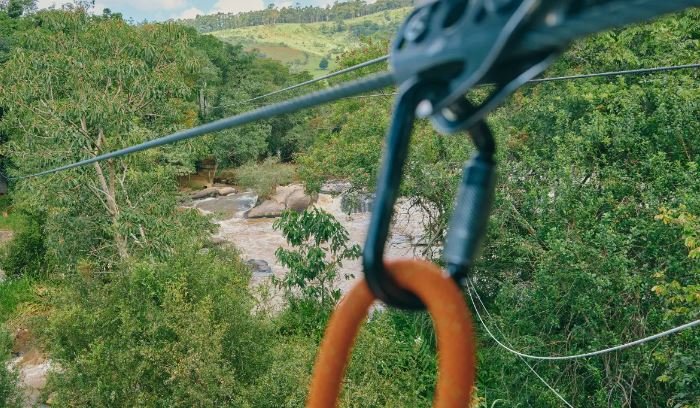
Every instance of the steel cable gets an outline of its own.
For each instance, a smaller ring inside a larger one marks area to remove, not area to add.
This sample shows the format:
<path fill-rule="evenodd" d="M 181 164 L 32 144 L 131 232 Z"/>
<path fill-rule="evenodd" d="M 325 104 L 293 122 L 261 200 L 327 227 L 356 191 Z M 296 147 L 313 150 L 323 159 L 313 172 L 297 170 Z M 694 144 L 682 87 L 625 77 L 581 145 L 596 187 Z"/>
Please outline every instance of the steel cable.
<path fill-rule="evenodd" d="M 218 109 L 247 103 L 255 101 L 275 95 L 289 91 L 309 85 L 357 70 L 388 60 L 389 56 L 386 55 L 340 70 L 321 77 L 306 81 L 281 89 L 240 102 L 217 106 L 212 109 Z"/>
<path fill-rule="evenodd" d="M 700 320 L 696 320 L 644 338 L 591 352 L 564 356 L 541 356 L 528 354 L 520 352 L 509 347 L 499 340 L 492 332 L 479 313 L 475 301 L 470 291 L 469 296 L 478 318 L 488 334 L 499 346 L 516 355 L 528 359 L 550 361 L 561 361 L 592 357 L 626 349 L 632 347 L 644 344 L 648 342 L 662 338 L 696 326 L 700 325 Z M 473 282 L 467 281 L 468 286 L 474 287 Z"/>
<path fill-rule="evenodd" d="M 250 111 L 245 113 L 222 119 L 192 128 L 183 130 L 169 135 L 83 160 L 67 165 L 29 175 L 8 179 L 18 180 L 43 176 L 130 154 L 189 139 L 211 133 L 235 127 L 312 107 L 351 96 L 360 94 L 393 84 L 393 79 L 390 73 L 386 73 L 371 76 L 335 87 Z"/>

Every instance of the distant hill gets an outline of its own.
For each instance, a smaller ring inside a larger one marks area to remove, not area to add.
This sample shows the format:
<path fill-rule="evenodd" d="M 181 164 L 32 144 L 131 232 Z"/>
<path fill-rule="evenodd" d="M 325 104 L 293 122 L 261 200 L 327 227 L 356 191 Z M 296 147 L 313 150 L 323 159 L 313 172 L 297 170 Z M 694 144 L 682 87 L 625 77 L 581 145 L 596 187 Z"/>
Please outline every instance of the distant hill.
<path fill-rule="evenodd" d="M 225 41 L 234 44 L 242 44 L 246 49 L 259 51 L 261 55 L 289 64 L 295 70 L 307 70 L 317 77 L 334 68 L 336 56 L 353 47 L 359 46 L 361 37 L 380 38 L 391 38 L 412 7 L 398 8 L 355 18 L 338 20 L 333 22 L 300 23 L 289 23 L 253 26 L 216 31 L 209 33 Z M 328 68 L 320 69 L 321 61 L 325 58 L 329 63 Z"/>
<path fill-rule="evenodd" d="M 199 15 L 195 18 L 178 20 L 182 24 L 193 27 L 202 33 L 206 33 L 223 30 L 254 26 L 293 23 L 301 24 L 323 22 L 335 22 L 369 15 L 385 11 L 414 6 L 414 0 L 376 0 L 370 4 L 365 0 L 349 0 L 347 1 L 337 1 L 331 6 L 324 7 L 310 6 L 301 7 L 298 2 L 296 6 L 279 8 L 269 7 L 264 10 L 239 13 L 221 13 L 209 15 Z"/>

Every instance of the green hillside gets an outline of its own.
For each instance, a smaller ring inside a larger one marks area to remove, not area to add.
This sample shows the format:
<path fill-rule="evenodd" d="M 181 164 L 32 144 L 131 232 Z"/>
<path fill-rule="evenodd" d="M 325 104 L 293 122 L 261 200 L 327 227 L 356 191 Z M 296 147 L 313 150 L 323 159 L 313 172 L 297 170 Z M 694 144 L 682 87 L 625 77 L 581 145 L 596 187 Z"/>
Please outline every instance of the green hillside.
<path fill-rule="evenodd" d="M 246 27 L 212 32 L 211 34 L 224 41 L 235 44 L 242 44 L 248 49 L 257 49 L 263 55 L 290 65 L 296 70 L 306 70 L 317 76 L 333 69 L 335 64 L 335 57 L 352 47 L 359 46 L 361 37 L 389 38 L 412 8 L 407 7 L 336 22 L 297 24 L 292 23 Z M 320 70 L 319 65 L 323 57 L 327 57 L 331 65 L 325 70 Z"/>

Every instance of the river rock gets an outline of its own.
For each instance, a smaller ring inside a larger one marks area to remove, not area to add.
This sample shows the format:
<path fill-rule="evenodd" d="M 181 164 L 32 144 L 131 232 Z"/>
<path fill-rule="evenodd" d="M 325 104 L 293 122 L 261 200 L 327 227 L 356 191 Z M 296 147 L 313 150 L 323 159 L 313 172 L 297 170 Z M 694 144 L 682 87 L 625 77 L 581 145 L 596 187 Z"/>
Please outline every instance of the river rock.
<path fill-rule="evenodd" d="M 225 245 L 230 242 L 221 237 L 217 236 L 212 236 L 210 239 L 211 246 L 217 247 L 220 246 L 225 246 Z"/>
<path fill-rule="evenodd" d="M 348 181 L 340 180 L 329 180 L 322 185 L 320 189 L 320 193 L 324 194 L 337 195 L 344 193 L 352 188 L 352 184 Z"/>
<path fill-rule="evenodd" d="M 222 196 L 226 196 L 237 193 L 237 191 L 235 188 L 228 186 L 224 186 L 226 187 L 222 187 L 218 188 L 218 195 Z"/>
<path fill-rule="evenodd" d="M 285 186 L 278 186 L 274 194 L 270 198 L 270 199 L 279 203 L 285 204 L 288 198 L 299 191 L 304 192 L 304 186 L 297 184 L 292 184 Z"/>
<path fill-rule="evenodd" d="M 214 187 L 204 189 L 191 193 L 190 197 L 193 199 L 201 199 L 211 197 L 215 197 L 219 195 L 219 189 Z"/>
<path fill-rule="evenodd" d="M 217 219 L 230 219 L 238 214 L 251 209 L 254 205 L 257 199 L 257 195 L 250 193 L 242 193 L 240 194 L 233 194 L 212 199 L 196 202 L 195 207 L 206 212 L 215 214 Z"/>
<path fill-rule="evenodd" d="M 302 190 L 297 190 L 287 197 L 285 204 L 286 208 L 298 212 L 302 212 L 306 210 L 310 206 L 312 202 L 312 198 L 308 195 Z"/>
<path fill-rule="evenodd" d="M 273 218 L 281 216 L 285 209 L 285 204 L 278 202 L 274 200 L 267 200 L 263 202 L 263 203 L 247 212 L 246 217 L 249 218 Z"/>
<path fill-rule="evenodd" d="M 272 270 L 267 261 L 254 259 L 251 259 L 245 262 L 252 271 L 254 275 L 263 276 L 272 275 Z"/>

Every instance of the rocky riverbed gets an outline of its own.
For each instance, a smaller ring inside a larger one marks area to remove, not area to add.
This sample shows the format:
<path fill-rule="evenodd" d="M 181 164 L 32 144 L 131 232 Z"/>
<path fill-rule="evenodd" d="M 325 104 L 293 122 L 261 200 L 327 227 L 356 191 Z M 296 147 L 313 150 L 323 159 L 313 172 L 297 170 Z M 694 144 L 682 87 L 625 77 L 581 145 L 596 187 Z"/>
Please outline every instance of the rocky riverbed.
<path fill-rule="evenodd" d="M 296 185 L 279 187 L 276 194 L 270 199 L 257 206 L 258 198 L 254 192 L 241 192 L 225 196 L 210 197 L 193 201 L 192 206 L 205 213 L 214 214 L 219 230 L 213 239 L 220 242 L 229 242 L 239 249 L 254 271 L 253 281 L 258 283 L 266 280 L 272 275 L 283 276 L 287 271 L 278 263 L 274 254 L 278 247 L 286 247 L 286 243 L 281 233 L 273 229 L 274 218 L 287 208 L 300 209 L 312 205 L 333 215 L 348 231 L 351 242 L 363 245 L 369 221 L 372 195 L 355 193 L 350 198 L 342 191 L 348 187 L 341 182 L 326 185 L 318 196 L 313 198 L 303 193 L 303 187 Z M 399 202 L 397 209 L 398 218 L 393 226 L 386 254 L 388 258 L 413 257 L 416 244 L 422 235 L 420 217 L 415 214 L 409 216 L 406 202 Z M 344 264 L 340 275 L 362 276 L 360 259 Z M 354 279 L 342 283 L 341 289 L 347 290 Z M 291 204 L 288 198 L 295 198 Z"/>

